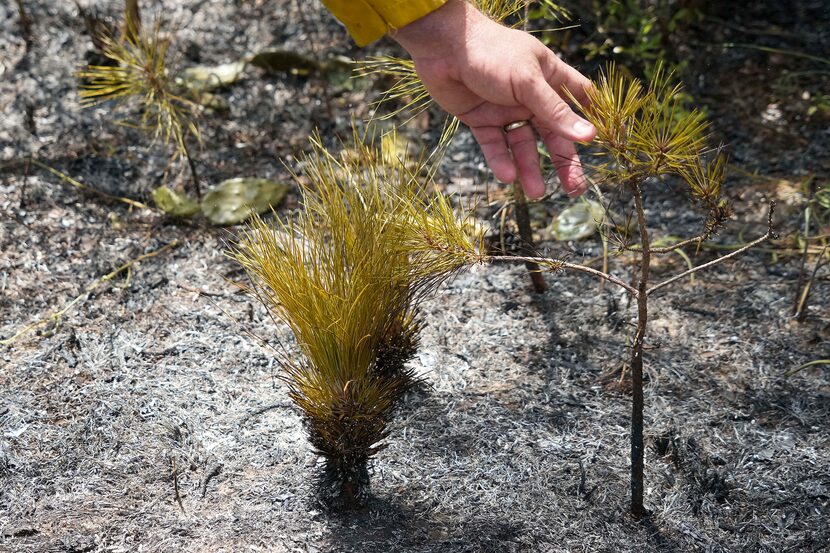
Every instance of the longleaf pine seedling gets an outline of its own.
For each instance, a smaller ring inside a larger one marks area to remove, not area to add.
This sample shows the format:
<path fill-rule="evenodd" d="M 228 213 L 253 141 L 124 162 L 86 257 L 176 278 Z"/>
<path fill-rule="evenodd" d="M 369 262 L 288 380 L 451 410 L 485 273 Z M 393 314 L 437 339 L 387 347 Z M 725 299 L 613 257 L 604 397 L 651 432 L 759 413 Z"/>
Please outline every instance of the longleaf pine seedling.
<path fill-rule="evenodd" d="M 705 141 L 707 126 L 700 113 L 679 109 L 679 87 L 670 86 L 670 76 L 658 70 L 648 87 L 610 67 L 588 92 L 591 107 L 585 115 L 598 129 L 596 143 L 606 161 L 598 166 L 604 186 L 616 188 L 632 201 L 638 229 L 638 244 L 628 236 L 620 238 L 620 253 L 631 252 L 639 259 L 633 284 L 613 274 L 559 259 L 525 256 L 493 256 L 466 250 L 464 243 L 443 242 L 439 247 L 433 238 L 424 235 L 419 248 L 432 249 L 438 254 L 446 253 L 453 259 L 465 258 L 477 262 L 508 261 L 536 263 L 544 271 L 572 270 L 590 274 L 621 287 L 637 302 L 636 332 L 631 347 L 632 406 L 631 425 L 631 513 L 638 519 L 646 514 L 643 502 L 644 445 L 643 440 L 643 355 L 649 312 L 649 298 L 659 290 L 686 277 L 736 256 L 774 237 L 771 204 L 767 220 L 767 233 L 729 254 L 652 284 L 651 263 L 652 257 L 677 251 L 685 247 L 697 247 L 717 233 L 731 215 L 731 209 L 721 197 L 721 188 L 725 175 L 725 161 L 721 155 L 709 162 L 705 161 Z M 652 247 L 644 202 L 645 181 L 670 177 L 681 179 L 688 188 L 691 206 L 701 207 L 706 214 L 700 234 L 666 247 Z"/>
<path fill-rule="evenodd" d="M 235 246 L 231 255 L 247 270 L 253 283 L 249 291 L 265 305 L 274 318 L 289 325 L 296 339 L 299 356 L 286 351 L 279 356 L 292 401 L 301 409 L 311 444 L 324 460 L 322 490 L 325 501 L 335 508 L 354 508 L 365 502 L 369 488 L 368 462 L 383 446 L 396 406 L 419 379 L 405 364 L 415 353 L 420 333 L 418 306 L 423 297 L 470 260 L 435 254 L 434 249 L 409 250 L 416 237 L 451 235 L 454 242 L 463 244 L 466 252 L 478 248 L 455 220 L 456 214 L 445 200 L 431 201 L 422 192 L 421 179 L 431 174 L 422 161 L 392 158 L 356 132 L 355 145 L 345 156 L 328 152 L 317 136 L 312 141 L 312 152 L 304 158 L 306 180 L 296 179 L 302 193 L 302 210 L 291 222 L 268 223 L 257 217 Z"/>
<path fill-rule="evenodd" d="M 141 113 L 137 121 L 125 124 L 138 127 L 151 135 L 153 139 L 172 146 L 176 157 L 186 159 L 190 169 L 193 186 L 197 196 L 201 199 L 201 188 L 198 173 L 188 144 L 191 138 L 198 143 L 202 140 L 194 118 L 194 103 L 178 92 L 169 72 L 167 60 L 170 41 L 161 34 L 158 20 L 151 31 L 145 31 L 131 13 L 128 2 L 124 25 L 125 33 L 121 38 L 103 35 L 95 38 L 105 56 L 113 65 L 90 65 L 79 71 L 78 76 L 82 81 L 79 93 L 82 105 L 88 107 L 111 101 L 121 104 L 127 104 L 139 109 Z"/>

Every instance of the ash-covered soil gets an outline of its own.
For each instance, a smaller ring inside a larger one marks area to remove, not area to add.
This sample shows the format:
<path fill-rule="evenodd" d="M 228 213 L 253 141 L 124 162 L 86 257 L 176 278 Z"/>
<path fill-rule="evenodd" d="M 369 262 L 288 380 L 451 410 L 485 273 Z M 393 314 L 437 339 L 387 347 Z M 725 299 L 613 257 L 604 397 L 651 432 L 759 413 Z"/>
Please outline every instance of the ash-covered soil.
<path fill-rule="evenodd" d="M 644 524 L 627 516 L 630 397 L 620 371 L 636 312 L 623 293 L 577 274 L 548 275 L 549 292 L 534 295 L 522 267 L 480 267 L 460 275 L 424 306 L 426 326 L 415 364 L 429 385 L 406 399 L 387 445 L 372 465 L 373 499 L 364 511 L 346 516 L 328 512 L 312 496 L 318 465 L 271 353 L 251 334 L 292 347 L 290 334 L 230 283 L 245 277 L 223 253 L 231 232 L 171 220 L 153 209 L 141 210 L 72 187 L 22 161 L 31 156 L 103 192 L 144 200 L 158 183 L 182 184 L 187 177 L 168 167 L 167 150 L 107 118 L 107 108 L 80 110 L 73 71 L 92 47 L 72 3 L 23 0 L 33 24 L 27 43 L 13 2 L 0 7 L 0 263 L 0 338 L 81 298 L 56 326 L 50 324 L 0 349 L 0 552 L 470 551 L 646 551 L 777 552 L 828 551 L 830 534 L 830 374 L 821 366 L 785 375 L 805 362 L 830 357 L 830 286 L 827 267 L 818 273 L 805 322 L 791 320 L 801 261 L 793 252 L 793 233 L 802 223 L 804 199 L 796 188 L 808 176 L 826 184 L 830 144 L 826 115 L 805 116 L 801 96 L 790 101 L 757 76 L 760 71 L 813 70 L 808 60 L 732 50 L 702 76 L 699 90 L 740 169 L 767 175 L 754 179 L 738 172 L 726 193 L 737 209 L 736 219 L 714 242 L 729 245 L 764 233 L 765 200 L 777 198 L 780 240 L 666 289 L 652 303 L 646 399 L 646 504 L 653 514 Z M 330 90 L 330 112 L 319 78 L 265 76 L 251 69 L 243 81 L 221 93 L 232 103 L 229 114 L 204 115 L 205 146 L 197 161 L 207 183 L 242 175 L 288 178 L 279 158 L 292 163 L 316 125 L 329 137 L 348 134 L 351 106 L 361 118 L 373 93 L 363 87 Z M 309 54 L 308 31 L 319 57 L 334 53 L 361 56 L 334 21 L 315 4 L 300 14 L 289 0 L 161 2 L 183 64 L 227 62 L 275 44 Z M 447 190 L 472 197 L 495 189 L 468 134 L 461 134 L 443 166 Z M 652 184 L 648 204 L 656 235 L 694 235 L 701 217 L 689 211 L 684 196 L 663 184 Z M 88 286 L 118 266 L 175 241 L 176 245 L 84 295 Z M 600 255 L 598 240 L 542 246 L 578 259 Z M 556 194 L 532 212 L 541 227 L 570 201 Z M 684 260 L 672 255 L 654 266 L 658 278 L 684 269 Z M 787 12 L 788 34 L 816 24 Z M 630 262 L 616 257 L 610 265 L 619 276 L 630 279 Z M 711 261 L 723 251 L 704 248 L 692 261 Z M 101 6 L 101 14 L 117 14 L 118 1 Z M 294 193 L 282 210 L 297 206 Z"/>

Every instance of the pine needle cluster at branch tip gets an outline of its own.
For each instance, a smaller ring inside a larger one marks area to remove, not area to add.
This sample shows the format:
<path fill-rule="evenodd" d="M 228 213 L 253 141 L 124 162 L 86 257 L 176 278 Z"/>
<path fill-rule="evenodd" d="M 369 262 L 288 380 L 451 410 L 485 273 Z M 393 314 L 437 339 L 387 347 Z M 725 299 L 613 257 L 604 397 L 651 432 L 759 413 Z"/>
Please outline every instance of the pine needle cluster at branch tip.
<path fill-rule="evenodd" d="M 145 32 L 129 22 L 129 17 L 125 25 L 129 32 L 120 39 L 104 35 L 96 37 L 96 42 L 100 44 L 102 53 L 114 65 L 90 65 L 76 73 L 81 81 L 79 93 L 82 106 L 88 107 L 112 100 L 120 105 L 133 103 L 140 111 L 140 116 L 134 121 L 121 121 L 123 125 L 136 127 L 148 133 L 154 139 L 173 145 L 176 156 L 187 159 L 190 165 L 196 190 L 200 194 L 198 178 L 187 144 L 189 136 L 201 143 L 201 136 L 193 117 L 194 103 L 177 93 L 168 71 L 167 60 L 170 43 L 168 39 L 161 36 L 160 23 L 156 22 L 151 32 Z"/>
<path fill-rule="evenodd" d="M 477 243 L 456 221 L 458 215 L 445 198 L 428 196 L 422 187 L 432 173 L 425 159 L 393 158 L 375 146 L 375 140 L 355 131 L 353 147 L 345 155 L 329 152 L 318 135 L 312 138 L 312 152 L 302 160 L 305 179 L 296 179 L 302 194 L 302 210 L 289 222 L 268 223 L 257 217 L 230 253 L 248 272 L 254 285 L 248 290 L 266 306 L 273 317 L 287 324 L 296 338 L 299 357 L 284 351 L 280 360 L 292 400 L 301 408 L 312 445 L 326 461 L 324 494 L 336 505 L 353 506 L 362 502 L 368 490 L 367 461 L 382 448 L 397 402 L 419 379 L 405 364 L 414 355 L 420 330 L 418 307 L 420 301 L 474 256 Z M 452 256 L 436 256 L 432 249 L 419 246 L 428 240 L 455 252 Z"/>
<path fill-rule="evenodd" d="M 666 72 L 658 65 L 648 86 L 644 86 L 639 80 L 626 75 L 613 64 L 609 65 L 587 92 L 590 106 L 584 115 L 597 129 L 596 143 L 608 161 L 595 167 L 609 180 L 620 184 L 628 182 L 641 182 L 648 178 L 669 175 L 679 176 L 688 184 L 692 197 L 706 208 L 713 210 L 721 205 L 720 198 L 721 186 L 725 176 L 725 158 L 719 155 L 713 162 L 705 162 L 708 126 L 702 113 L 696 109 L 686 110 L 681 104 L 680 85 L 671 85 L 672 74 Z"/>

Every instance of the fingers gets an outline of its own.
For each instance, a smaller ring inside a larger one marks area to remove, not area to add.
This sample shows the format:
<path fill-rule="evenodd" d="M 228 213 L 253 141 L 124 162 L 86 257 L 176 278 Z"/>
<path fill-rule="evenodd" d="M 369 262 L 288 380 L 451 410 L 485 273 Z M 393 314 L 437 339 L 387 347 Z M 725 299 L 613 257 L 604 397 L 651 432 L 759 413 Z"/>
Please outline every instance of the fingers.
<path fill-rule="evenodd" d="M 590 100 L 586 91 L 592 88 L 591 81 L 574 68 L 564 62 L 560 59 L 551 51 L 546 49 L 546 54 L 541 60 L 542 70 L 548 83 L 552 87 L 558 92 L 560 96 L 565 96 L 565 90 L 568 90 L 583 107 L 588 107 Z"/>
<path fill-rule="evenodd" d="M 506 133 L 499 127 L 483 127 L 471 128 L 472 133 L 479 144 L 489 166 L 498 180 L 504 182 L 520 181 L 526 194 L 530 198 L 535 199 L 543 196 L 546 188 L 540 169 L 540 159 L 536 143 L 536 135 L 531 126 L 524 126 Z M 557 171 L 562 188 L 570 197 L 576 197 L 584 193 L 588 185 L 573 142 L 548 130 L 542 130 L 541 136 L 550 154 L 552 162 Z"/>
<path fill-rule="evenodd" d="M 516 168 L 507 145 L 504 134 L 500 126 L 494 126 L 490 127 L 476 127 L 470 128 L 481 149 L 487 164 L 493 172 L 497 180 L 505 183 L 515 181 L 517 177 Z"/>
<path fill-rule="evenodd" d="M 591 124 L 574 113 L 571 109 L 542 77 L 540 73 L 539 77 L 527 82 L 520 89 L 522 95 L 518 98 L 534 115 L 535 124 L 540 128 L 573 141 L 586 142 L 592 140 L 596 134 L 596 130 Z"/>
<path fill-rule="evenodd" d="M 536 135 L 532 127 L 528 125 L 506 133 L 507 142 L 512 152 L 519 179 L 526 195 L 532 199 L 540 198 L 545 192 L 545 185 L 541 174 L 539 153 L 537 148 Z"/>
<path fill-rule="evenodd" d="M 562 188 L 570 197 L 576 197 L 584 193 L 588 185 L 578 156 L 573 142 L 548 132 L 547 136 L 543 134 L 543 139 L 550 154 L 551 160 L 557 171 Z"/>

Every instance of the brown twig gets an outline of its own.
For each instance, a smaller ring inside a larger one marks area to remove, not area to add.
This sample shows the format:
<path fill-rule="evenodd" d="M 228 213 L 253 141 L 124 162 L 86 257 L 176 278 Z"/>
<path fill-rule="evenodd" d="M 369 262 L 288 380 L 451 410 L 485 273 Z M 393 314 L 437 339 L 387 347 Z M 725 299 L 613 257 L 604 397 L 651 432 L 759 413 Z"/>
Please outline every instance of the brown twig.
<path fill-rule="evenodd" d="M 680 248 L 693 244 L 699 245 L 708 238 L 706 233 L 690 238 L 669 246 L 649 249 L 649 254 L 666 254 L 671 253 Z M 642 252 L 641 248 L 629 246 L 624 246 L 624 249 L 634 252 Z"/>
<path fill-rule="evenodd" d="M 117 201 L 139 209 L 149 209 L 149 206 L 139 201 L 113 195 L 102 191 L 82 183 L 76 180 L 62 172 L 34 159 L 30 159 L 30 163 L 48 171 L 57 176 L 65 182 L 78 189 L 93 193 L 113 201 Z"/>
<path fill-rule="evenodd" d="M 271 404 L 259 408 L 247 414 L 240 420 L 239 425 L 241 427 L 247 424 L 247 422 L 253 418 L 265 413 L 271 410 L 282 407 L 282 404 Z"/>
<path fill-rule="evenodd" d="M 73 307 L 80 302 L 99 286 L 112 280 L 121 273 L 132 268 L 136 264 L 142 261 L 159 255 L 179 245 L 178 239 L 158 249 L 131 260 L 105 275 L 95 280 L 85 288 L 83 292 L 59 310 L 26 326 L 9 338 L 0 340 L 0 345 L 9 345 L 27 333 L 52 321 L 57 325 L 62 317 Z"/>
<path fill-rule="evenodd" d="M 223 467 L 223 464 L 219 462 L 216 462 L 209 467 L 206 471 L 202 479 L 201 486 L 201 498 L 205 498 L 208 485 L 211 479 L 219 475 Z"/>
<path fill-rule="evenodd" d="M 178 475 L 176 462 L 175 457 L 171 456 L 170 458 L 172 471 L 172 478 L 174 489 L 175 499 L 181 510 L 183 514 L 185 511 L 180 493 L 178 482 Z"/>
<path fill-rule="evenodd" d="M 646 291 L 646 295 L 650 295 L 656 291 L 670 284 L 697 272 L 712 267 L 740 254 L 774 237 L 775 233 L 772 223 L 772 219 L 775 203 L 771 202 L 769 207 L 768 216 L 768 226 L 767 233 L 763 236 L 730 253 L 704 264 L 695 267 L 668 279 L 650 288 Z"/>
<path fill-rule="evenodd" d="M 806 308 L 810 293 L 815 282 L 819 269 L 828 263 L 827 262 L 824 257 L 828 250 L 828 246 L 826 243 L 818 258 L 809 278 L 804 285 L 795 311 L 794 316 L 797 321 L 802 322 L 806 316 Z"/>
<path fill-rule="evenodd" d="M 531 228 L 528 206 L 520 180 L 513 183 L 515 217 L 518 228 L 521 241 L 520 250 L 523 256 L 530 257 L 534 252 L 534 247 L 532 227 Z M 538 293 L 544 293 L 548 288 L 538 264 L 532 261 L 525 261 L 525 265 L 530 275 L 534 290 Z"/>
<path fill-rule="evenodd" d="M 533 256 L 485 256 L 482 261 L 505 262 L 520 262 L 547 265 L 553 268 L 552 270 L 566 269 L 589 274 L 608 281 L 625 289 L 634 297 L 638 294 L 637 289 L 615 276 L 584 265 L 576 264 L 553 258 L 548 258 Z"/>

